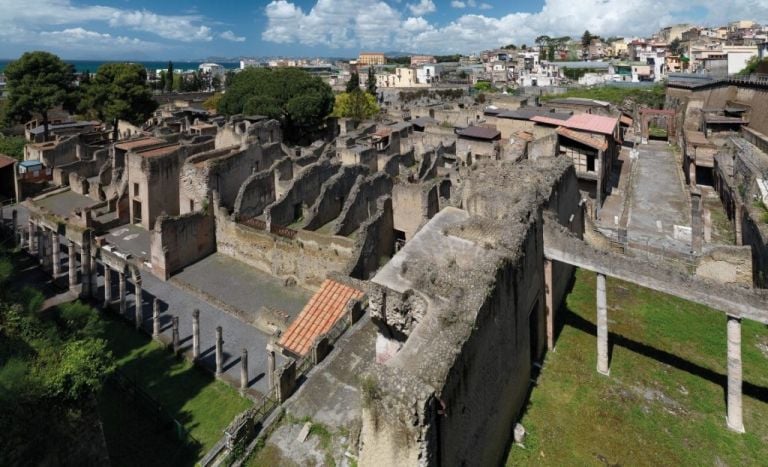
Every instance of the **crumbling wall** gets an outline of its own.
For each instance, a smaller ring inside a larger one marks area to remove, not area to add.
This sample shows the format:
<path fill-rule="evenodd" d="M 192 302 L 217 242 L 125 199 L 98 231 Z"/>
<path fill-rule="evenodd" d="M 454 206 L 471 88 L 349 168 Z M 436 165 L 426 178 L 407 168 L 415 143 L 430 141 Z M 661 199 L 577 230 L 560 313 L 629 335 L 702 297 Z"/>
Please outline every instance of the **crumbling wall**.
<path fill-rule="evenodd" d="M 313 288 L 319 287 L 329 273 L 345 271 L 354 254 L 354 243 L 351 239 L 322 235 L 307 231 L 298 231 L 294 239 L 273 234 L 265 230 L 259 230 L 233 221 L 224 211 L 220 211 L 216 223 L 216 241 L 217 251 L 237 259 L 251 266 L 279 277 L 294 279 L 306 287 Z"/>
<path fill-rule="evenodd" d="M 392 191 L 392 179 L 386 173 L 378 173 L 362 180 L 358 176 L 358 181 L 352 189 L 336 222 L 332 228 L 332 232 L 336 235 L 346 236 L 352 234 L 366 220 L 376 211 L 376 203 L 378 198 L 383 195 L 389 195 Z"/>
<path fill-rule="evenodd" d="M 79 160 L 78 156 L 79 150 L 79 139 L 78 135 L 70 135 L 56 140 L 43 143 L 27 144 L 24 148 L 25 160 L 40 160 L 43 165 L 48 168 L 53 168 L 68 164 Z"/>
<path fill-rule="evenodd" d="M 543 157 L 555 157 L 557 153 L 557 143 L 558 139 L 556 134 L 553 134 L 537 139 L 528 144 L 528 158 L 532 160 L 536 160 Z"/>
<path fill-rule="evenodd" d="M 361 225 L 355 244 L 355 252 L 357 259 L 347 273 L 351 277 L 363 280 L 369 279 L 378 269 L 382 263 L 393 255 L 395 242 L 393 218 L 392 201 L 391 196 L 385 196 L 377 199 L 377 210 L 375 214 Z"/>
<path fill-rule="evenodd" d="M 241 185 L 234 204 L 234 215 L 236 219 L 245 219 L 255 217 L 261 215 L 266 207 L 275 201 L 275 188 L 276 172 L 270 169 L 252 175 Z"/>
<path fill-rule="evenodd" d="M 438 192 L 439 184 L 398 184 L 393 187 L 392 192 L 394 220 L 394 229 L 404 232 L 406 240 L 410 240 L 414 236 L 421 226 L 439 211 L 439 197 Z"/>
<path fill-rule="evenodd" d="M 211 254 L 216 251 L 215 227 L 215 220 L 211 212 L 196 212 L 177 217 L 161 216 L 157 218 L 154 229 L 151 234 L 150 241 L 152 272 L 161 279 L 166 280 L 175 272 Z"/>
<path fill-rule="evenodd" d="M 314 203 L 320 193 L 322 185 L 337 172 L 340 166 L 327 160 L 323 160 L 305 168 L 295 179 L 286 193 L 279 199 L 265 209 L 267 223 L 282 226 L 287 226 L 302 217 L 305 210 Z"/>
<path fill-rule="evenodd" d="M 335 219 L 339 216 L 347 198 L 356 182 L 358 177 L 368 175 L 369 171 L 367 167 L 359 165 L 353 165 L 349 166 L 342 166 L 337 174 L 332 177 L 323 184 L 320 194 L 314 204 L 310 207 L 305 215 L 305 221 L 302 228 L 308 230 L 316 230 Z"/>

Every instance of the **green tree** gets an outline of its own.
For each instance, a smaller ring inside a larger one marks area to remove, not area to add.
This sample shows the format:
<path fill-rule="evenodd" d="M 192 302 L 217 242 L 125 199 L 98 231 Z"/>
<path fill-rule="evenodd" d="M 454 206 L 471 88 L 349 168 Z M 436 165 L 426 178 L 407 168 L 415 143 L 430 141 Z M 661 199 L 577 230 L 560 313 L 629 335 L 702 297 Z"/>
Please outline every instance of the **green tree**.
<path fill-rule="evenodd" d="M 217 74 L 212 77 L 210 81 L 210 85 L 213 91 L 217 92 L 221 90 L 222 86 L 222 81 L 221 77 Z"/>
<path fill-rule="evenodd" d="M 147 82 L 146 70 L 140 64 L 116 63 L 106 63 L 99 68 L 94 78 L 85 90 L 84 107 L 97 115 L 101 120 L 110 122 L 113 126 L 113 138 L 116 142 L 119 136 L 118 129 L 118 120 L 124 120 L 136 125 L 144 123 L 152 114 L 157 107 L 157 103 L 153 98 Z"/>
<path fill-rule="evenodd" d="M 759 68 L 763 68 L 768 69 L 768 58 L 761 60 L 756 56 L 749 59 L 744 69 L 737 73 L 739 75 L 749 75 L 755 73 L 757 73 Z"/>
<path fill-rule="evenodd" d="M 24 148 L 26 142 L 23 137 L 17 136 L 8 137 L 0 135 L 0 154 L 4 154 L 15 158 L 20 161 L 23 160 Z"/>
<path fill-rule="evenodd" d="M 372 117 L 379 113 L 380 110 L 375 97 L 369 93 L 356 88 L 354 91 L 342 93 L 336 96 L 334 108 L 332 115 L 336 117 L 350 118 L 358 122 Z"/>
<path fill-rule="evenodd" d="M 171 60 L 168 62 L 167 71 L 167 88 L 168 92 L 172 92 L 174 90 L 173 85 L 174 87 L 174 66 Z"/>
<path fill-rule="evenodd" d="M 674 55 L 678 56 L 682 55 L 682 54 L 684 50 L 682 46 L 681 42 L 679 38 L 675 38 L 669 45 L 669 51 Z"/>
<path fill-rule="evenodd" d="M 161 70 L 160 72 L 159 79 L 158 88 L 161 92 L 165 91 L 167 86 L 167 82 L 166 78 L 167 74 L 165 70 Z"/>
<path fill-rule="evenodd" d="M 71 65 L 65 63 L 57 56 L 47 52 L 37 51 L 24 53 L 19 59 L 9 63 L 4 72 L 7 82 L 8 101 L 5 115 L 14 121 L 22 122 L 31 119 L 34 114 L 38 114 L 42 117 L 44 130 L 44 139 L 48 140 L 49 128 L 48 110 L 64 103 L 67 97 L 73 90 L 74 73 Z"/>
<path fill-rule="evenodd" d="M 293 141 L 304 140 L 307 132 L 318 128 L 333 109 L 334 99 L 333 93 L 329 85 L 321 80 L 298 68 L 279 68 L 275 69 L 257 68 L 248 68 L 234 76 L 230 85 L 218 105 L 219 114 L 230 115 L 243 113 L 250 114 L 257 114 L 280 120 L 285 130 L 286 139 Z"/>
<path fill-rule="evenodd" d="M 212 96 L 204 101 L 202 105 L 206 110 L 213 111 L 217 110 L 220 101 L 224 94 L 217 92 Z"/>
<path fill-rule="evenodd" d="M 587 30 L 586 29 L 582 36 L 581 41 L 582 49 L 584 57 L 587 57 L 588 53 L 588 50 L 591 43 L 591 41 L 594 36 Z"/>
<path fill-rule="evenodd" d="M 369 66 L 368 71 L 368 76 L 366 88 L 366 91 L 375 97 L 377 91 L 376 82 L 375 71 L 373 66 Z"/>
<path fill-rule="evenodd" d="M 347 83 L 346 88 L 346 92 L 349 93 L 359 89 L 360 87 L 360 78 L 358 73 L 356 72 L 352 72 L 351 75 L 350 79 Z"/>

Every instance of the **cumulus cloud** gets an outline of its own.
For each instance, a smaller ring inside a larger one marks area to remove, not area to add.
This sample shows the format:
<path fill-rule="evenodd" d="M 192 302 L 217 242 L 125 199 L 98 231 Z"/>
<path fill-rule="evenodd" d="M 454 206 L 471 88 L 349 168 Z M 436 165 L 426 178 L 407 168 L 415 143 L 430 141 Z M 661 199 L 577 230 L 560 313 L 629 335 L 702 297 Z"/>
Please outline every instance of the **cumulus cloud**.
<path fill-rule="evenodd" d="M 203 23 L 205 19 L 198 15 L 161 15 L 148 10 L 138 10 L 122 9 L 109 6 L 76 4 L 70 0 L 0 0 L 0 30 L 13 28 L 29 33 L 39 33 L 62 32 L 49 30 L 50 26 L 77 25 L 67 30 L 85 30 L 82 24 L 102 23 L 114 28 L 120 27 L 149 33 L 167 39 L 183 42 L 210 41 L 213 37 L 213 30 Z"/>
<path fill-rule="evenodd" d="M 587 29 L 596 34 L 630 36 L 651 34 L 665 25 L 690 21 L 692 17 L 703 17 L 706 23 L 721 24 L 729 20 L 723 17 L 723 3 L 719 0 L 699 0 L 695 3 L 688 0 L 545 0 L 540 11 L 532 13 L 514 12 L 496 16 L 493 12 L 480 14 L 468 12 L 454 20 L 443 24 L 431 23 L 423 18 L 433 4 L 432 0 L 423 0 L 406 5 L 413 16 L 405 17 L 382 0 L 319 0 L 306 12 L 290 0 L 274 0 L 266 6 L 267 25 L 262 34 L 263 40 L 282 43 L 297 42 L 301 44 L 337 48 L 395 48 L 437 53 L 470 52 L 498 46 L 502 44 L 531 42 L 541 34 L 578 37 Z M 730 19 L 752 18 L 760 22 L 768 21 L 768 0 L 729 0 L 727 10 Z M 472 8 L 491 12 L 490 4 L 473 0 L 453 0 L 450 5 L 455 8 Z"/>
<path fill-rule="evenodd" d="M 246 37 L 234 35 L 236 34 L 230 30 L 228 30 L 223 32 L 218 36 L 221 38 L 229 41 L 236 42 L 243 42 L 247 39 L 245 38 Z"/>
<path fill-rule="evenodd" d="M 432 0 L 421 0 L 417 3 L 408 5 L 408 9 L 416 16 L 420 16 L 436 11 L 436 6 Z"/>

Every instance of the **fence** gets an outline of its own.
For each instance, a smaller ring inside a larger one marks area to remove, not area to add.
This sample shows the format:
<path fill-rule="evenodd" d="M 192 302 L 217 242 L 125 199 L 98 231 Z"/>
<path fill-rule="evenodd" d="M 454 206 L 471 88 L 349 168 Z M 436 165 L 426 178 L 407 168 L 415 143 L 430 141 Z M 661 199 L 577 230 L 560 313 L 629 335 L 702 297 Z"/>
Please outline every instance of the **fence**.
<path fill-rule="evenodd" d="M 271 224 L 269 231 L 271 233 L 289 239 L 295 239 L 297 232 L 296 230 L 274 224 Z M 250 218 L 241 219 L 240 223 L 257 230 L 267 231 L 267 225 L 266 221 L 254 217 Z"/>

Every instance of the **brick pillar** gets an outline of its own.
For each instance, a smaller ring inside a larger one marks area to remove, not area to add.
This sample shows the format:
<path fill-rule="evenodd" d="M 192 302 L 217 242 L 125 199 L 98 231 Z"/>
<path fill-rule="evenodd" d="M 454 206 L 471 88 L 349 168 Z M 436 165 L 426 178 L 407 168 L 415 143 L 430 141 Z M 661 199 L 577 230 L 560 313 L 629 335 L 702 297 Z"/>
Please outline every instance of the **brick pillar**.
<path fill-rule="evenodd" d="M 192 315 L 192 327 L 193 349 L 193 359 L 198 359 L 200 355 L 200 335 L 199 316 L 200 312 L 199 309 L 194 309 Z"/>
<path fill-rule="evenodd" d="M 119 311 L 121 315 L 124 315 L 126 311 L 126 279 L 124 271 L 120 270 L 122 271 L 118 271 L 119 289 Z"/>
<path fill-rule="evenodd" d="M 179 320 L 177 316 L 172 317 L 172 340 L 173 350 L 174 354 L 178 354 L 180 345 L 179 340 Z"/>
<path fill-rule="evenodd" d="M 742 369 L 741 346 L 741 319 L 729 315 L 727 318 L 727 425 L 729 429 L 741 433 L 745 432 L 743 423 L 742 406 Z"/>
<path fill-rule="evenodd" d="M 91 273 L 90 268 L 91 265 L 90 260 L 90 240 L 84 236 L 81 248 L 81 255 L 80 259 L 81 265 L 81 283 L 82 281 L 81 294 L 82 297 L 88 297 L 90 294 L 91 281 L 90 280 Z"/>
<path fill-rule="evenodd" d="M 607 297 L 606 294 L 606 278 L 604 274 L 597 273 L 597 371 L 604 375 L 609 375 L 608 348 Z"/>
<path fill-rule="evenodd" d="M 216 329 L 216 344 L 215 351 L 216 371 L 216 375 L 219 376 L 222 374 L 223 368 L 223 346 L 222 327 L 218 326 Z"/>
<path fill-rule="evenodd" d="M 553 265 L 551 260 L 544 259 L 544 286 L 545 302 L 546 324 L 547 346 L 548 351 L 552 351 L 554 348 L 554 320 L 555 320 L 553 304 Z"/>
<path fill-rule="evenodd" d="M 244 348 L 242 349 L 241 360 L 240 387 L 243 391 L 247 389 L 248 385 L 248 354 L 247 349 Z"/>
<path fill-rule="evenodd" d="M 77 270 L 75 266 L 76 249 L 74 241 L 70 240 L 68 243 L 68 248 L 67 252 L 68 256 L 68 274 L 69 288 L 71 292 L 75 292 L 77 287 Z"/>
<path fill-rule="evenodd" d="M 49 233 L 49 239 L 51 243 L 51 252 L 52 274 L 54 278 L 58 277 L 61 272 L 60 242 L 56 231 L 51 230 Z"/>
<path fill-rule="evenodd" d="M 110 267 L 105 264 L 104 267 L 104 308 L 108 309 L 110 304 L 112 301 L 112 271 Z"/>
<path fill-rule="evenodd" d="M 157 339 L 160 335 L 160 306 L 158 298 L 154 298 L 153 303 L 153 338 Z"/>

